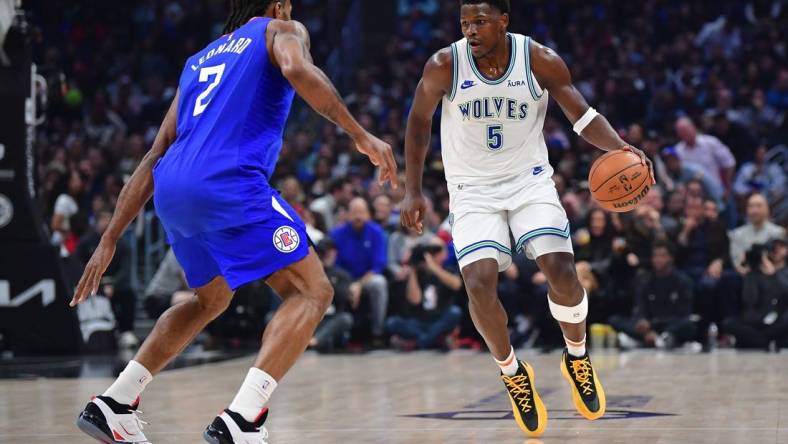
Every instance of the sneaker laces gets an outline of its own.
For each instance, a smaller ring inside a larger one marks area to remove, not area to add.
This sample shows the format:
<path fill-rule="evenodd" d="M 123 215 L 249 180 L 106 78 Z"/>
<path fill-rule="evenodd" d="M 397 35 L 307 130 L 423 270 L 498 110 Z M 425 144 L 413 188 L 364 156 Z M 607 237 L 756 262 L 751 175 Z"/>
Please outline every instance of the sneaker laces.
<path fill-rule="evenodd" d="M 571 360 L 571 363 L 575 381 L 582 388 L 584 395 L 589 395 L 593 393 L 592 368 L 588 357 L 584 357 L 586 358 Z"/>
<path fill-rule="evenodd" d="M 129 409 L 130 414 L 131 414 L 140 430 L 144 430 L 143 424 L 145 425 L 149 425 L 149 423 L 141 419 L 142 418 L 138 417 L 144 413 L 140 410 L 136 409 L 131 408 L 133 409 Z"/>
<path fill-rule="evenodd" d="M 504 382 L 512 396 L 525 413 L 530 412 L 532 408 L 531 401 L 531 391 L 530 384 L 526 375 L 516 375 L 514 376 L 504 376 Z"/>

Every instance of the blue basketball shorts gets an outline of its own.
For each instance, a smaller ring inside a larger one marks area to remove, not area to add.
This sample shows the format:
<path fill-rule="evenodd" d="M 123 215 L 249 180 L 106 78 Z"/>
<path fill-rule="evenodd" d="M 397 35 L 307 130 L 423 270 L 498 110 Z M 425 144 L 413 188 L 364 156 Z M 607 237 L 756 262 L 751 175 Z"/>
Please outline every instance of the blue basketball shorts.
<path fill-rule="evenodd" d="M 173 251 L 184 270 L 188 284 L 192 288 L 202 287 L 218 276 L 223 276 L 233 290 L 251 282 L 265 278 L 303 259 L 308 255 L 310 242 L 307 236 L 305 226 L 294 210 L 282 199 L 275 195 L 272 199 L 273 210 L 270 218 L 261 221 L 215 231 L 200 233 L 190 237 L 178 239 L 171 244 Z"/>

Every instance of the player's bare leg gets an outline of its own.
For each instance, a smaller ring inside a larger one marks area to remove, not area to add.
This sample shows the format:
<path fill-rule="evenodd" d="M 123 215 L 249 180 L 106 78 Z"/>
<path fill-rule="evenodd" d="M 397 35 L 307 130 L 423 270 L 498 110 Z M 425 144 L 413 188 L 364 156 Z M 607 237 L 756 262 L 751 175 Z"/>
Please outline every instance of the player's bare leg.
<path fill-rule="evenodd" d="M 135 356 L 134 360 L 144 366 L 153 375 L 157 374 L 199 334 L 207 325 L 226 310 L 230 303 L 234 294 L 223 277 L 219 276 L 206 285 L 197 289 L 191 298 L 168 309 L 157 321 L 151 333 L 146 339 Z"/>
<path fill-rule="evenodd" d="M 498 262 L 493 259 L 482 259 L 466 266 L 461 270 L 469 296 L 469 310 L 474 324 L 484 340 L 494 358 L 499 361 L 505 361 L 510 355 L 511 347 L 507 325 L 508 319 L 506 313 L 501 304 L 497 294 L 498 274 Z"/>
<path fill-rule="evenodd" d="M 585 418 L 593 420 L 604 415 L 606 404 L 604 390 L 593 368 L 585 346 L 586 338 L 586 320 L 588 305 L 586 293 L 577 277 L 573 254 L 559 252 L 542 255 L 536 259 L 537 264 L 548 280 L 549 288 L 550 309 L 553 316 L 559 323 L 563 332 L 566 344 L 561 363 L 561 371 L 571 386 L 573 401 L 577 409 Z"/>
<path fill-rule="evenodd" d="M 475 326 L 484 339 L 501 371 L 501 377 L 507 389 L 515 419 L 519 427 L 527 434 L 533 437 L 540 436 L 546 428 L 547 422 L 546 410 L 535 388 L 533 370 L 526 362 L 517 360 L 510 342 L 507 326 L 508 317 L 497 295 L 498 271 L 498 262 L 493 259 L 482 259 L 466 266 L 461 270 L 469 296 L 469 310 Z"/>
<path fill-rule="evenodd" d="M 305 350 L 318 324 L 323 317 L 333 297 L 333 289 L 313 248 L 309 248 L 309 253 L 305 258 L 275 273 L 266 281 L 284 300 L 263 334 L 262 345 L 254 364 L 228 409 L 221 413 L 205 431 L 203 437 L 209 443 L 218 444 L 229 442 L 266 442 L 267 432 L 263 426 L 268 410 L 265 406 L 278 383 Z"/>
<path fill-rule="evenodd" d="M 136 411 L 139 395 L 155 374 L 161 371 L 176 355 L 182 351 L 207 324 L 224 312 L 231 300 L 234 294 L 223 277 L 217 277 L 208 284 L 200 288 L 187 300 L 172 307 L 162 315 L 134 358 L 104 394 L 91 400 L 77 420 L 78 427 L 85 433 L 102 442 L 125 442 L 148 443 L 142 429 L 142 423 L 137 416 Z"/>
<path fill-rule="evenodd" d="M 540 269 L 546 276 L 549 288 L 549 297 L 552 302 L 561 306 L 570 307 L 578 306 L 583 300 L 585 292 L 577 277 L 573 255 L 566 253 L 551 253 L 539 257 L 536 261 Z M 586 328 L 585 315 L 578 323 L 563 322 L 558 320 L 565 337 L 575 343 L 585 342 Z"/>
<path fill-rule="evenodd" d="M 323 317 L 333 298 L 333 289 L 314 250 L 310 247 L 310 253 L 305 259 L 273 275 L 267 282 L 284 299 L 263 335 L 262 346 L 254 365 L 258 368 L 262 369 L 278 380 L 292 367 L 298 358 L 306 349 L 318 324 Z"/>

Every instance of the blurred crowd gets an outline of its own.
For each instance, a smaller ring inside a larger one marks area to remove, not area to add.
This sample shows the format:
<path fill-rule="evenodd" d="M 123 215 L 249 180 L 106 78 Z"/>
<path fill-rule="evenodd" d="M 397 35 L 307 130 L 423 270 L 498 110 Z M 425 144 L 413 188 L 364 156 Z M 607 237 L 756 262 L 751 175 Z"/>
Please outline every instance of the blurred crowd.
<path fill-rule="evenodd" d="M 559 108 L 551 103 L 544 130 L 560 198 L 571 220 L 579 276 L 591 299 L 589 322 L 613 330 L 616 346 L 669 348 L 693 344 L 764 348 L 788 346 L 788 277 L 785 230 L 788 219 L 785 180 L 788 159 L 786 116 L 788 105 L 788 9 L 780 0 L 696 2 L 657 0 L 634 2 L 596 0 L 564 6 L 559 2 L 531 2 L 513 8 L 510 31 L 524 33 L 554 49 L 566 60 L 579 90 L 631 144 L 643 148 L 654 161 L 658 184 L 639 208 L 628 214 L 611 214 L 594 207 L 586 179 L 590 165 L 602 152 L 575 136 Z M 208 0 L 143 1 L 112 4 L 55 0 L 59 7 L 39 8 L 32 20 L 37 30 L 35 59 L 51 84 L 47 122 L 37 135 L 39 196 L 52 230 L 52 240 L 66 255 L 86 261 L 105 227 L 122 185 L 150 145 L 175 90 L 183 60 L 219 34 L 225 17 L 223 2 Z M 430 200 L 423 235 L 401 228 L 398 207 L 403 191 L 378 186 L 373 168 L 355 151 L 348 137 L 313 113 L 298 111 L 288 128 L 278 167 L 271 181 L 302 217 L 336 291 L 335 300 L 311 344 L 323 352 L 392 346 L 402 350 L 482 346 L 472 325 L 448 227 L 449 204 L 441 160 L 437 119 L 425 170 L 424 188 Z M 403 166 L 405 124 L 412 95 L 428 56 L 460 37 L 456 0 L 397 0 L 396 29 L 383 48 L 368 48 L 359 65 L 346 67 L 352 87 L 341 92 L 360 123 L 391 144 Z M 549 347 L 564 343 L 547 307 L 545 278 L 532 262 L 519 254 L 499 279 L 499 293 L 507 313 L 514 344 Z M 134 308 L 140 301 L 153 318 L 188 293 L 175 257 L 168 254 L 146 291 L 131 291 L 128 254 L 119 254 L 106 280 L 121 333 L 133 332 Z M 294 15 L 309 27 L 318 63 L 327 59 L 337 36 L 327 31 L 325 1 L 298 0 Z M 243 313 L 262 313 L 276 308 L 276 299 L 256 284 L 270 302 Z M 233 328 L 229 327 L 212 330 L 220 336 Z"/>

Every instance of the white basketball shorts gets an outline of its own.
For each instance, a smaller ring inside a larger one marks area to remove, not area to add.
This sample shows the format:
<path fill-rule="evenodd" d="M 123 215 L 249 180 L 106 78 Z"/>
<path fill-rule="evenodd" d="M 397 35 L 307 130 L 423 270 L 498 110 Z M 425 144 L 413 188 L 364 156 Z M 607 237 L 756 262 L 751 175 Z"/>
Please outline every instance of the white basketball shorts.
<path fill-rule="evenodd" d="M 517 177 L 492 185 L 449 185 L 452 234 L 460 269 L 481 259 L 492 258 L 498 262 L 500 271 L 504 271 L 511 264 L 512 255 L 524 250 L 529 259 L 535 259 L 545 254 L 557 252 L 573 253 L 568 219 L 559 199 L 557 191 L 549 173 L 552 169 L 536 167 Z M 514 246 L 510 240 L 510 231 L 513 236 Z"/>

